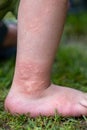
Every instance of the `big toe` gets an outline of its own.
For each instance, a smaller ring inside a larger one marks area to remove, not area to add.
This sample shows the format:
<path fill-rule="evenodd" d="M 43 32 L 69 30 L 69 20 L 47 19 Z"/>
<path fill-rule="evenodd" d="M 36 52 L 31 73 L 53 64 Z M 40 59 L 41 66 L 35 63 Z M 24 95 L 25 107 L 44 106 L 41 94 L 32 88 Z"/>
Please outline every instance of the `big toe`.
<path fill-rule="evenodd" d="M 84 98 L 81 99 L 78 103 L 77 107 L 77 111 L 78 115 L 83 115 L 87 116 L 87 93 L 84 97 Z"/>

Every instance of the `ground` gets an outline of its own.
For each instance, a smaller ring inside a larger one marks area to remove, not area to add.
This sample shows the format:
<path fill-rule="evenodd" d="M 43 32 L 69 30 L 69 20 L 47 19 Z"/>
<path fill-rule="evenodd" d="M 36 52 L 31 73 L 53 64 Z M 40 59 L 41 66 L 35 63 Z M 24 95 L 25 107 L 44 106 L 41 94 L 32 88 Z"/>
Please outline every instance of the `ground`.
<path fill-rule="evenodd" d="M 10 114 L 4 111 L 3 104 L 4 104 L 4 100 L 8 92 L 12 81 L 14 69 L 15 62 L 15 58 L 12 58 L 8 60 L 0 63 L 0 130 L 20 130 L 18 129 L 25 130 L 87 130 L 87 118 L 84 116 L 80 118 L 65 118 L 58 116 L 56 112 L 54 117 L 42 117 L 40 116 L 34 119 L 29 117 L 29 114 L 27 117 L 23 115 L 19 116 L 13 116 Z M 87 45 L 83 44 L 77 44 L 71 43 L 73 44 L 61 44 L 58 50 L 58 52 L 55 59 L 52 72 L 52 80 L 55 84 L 68 86 L 87 92 L 87 51 Z"/>

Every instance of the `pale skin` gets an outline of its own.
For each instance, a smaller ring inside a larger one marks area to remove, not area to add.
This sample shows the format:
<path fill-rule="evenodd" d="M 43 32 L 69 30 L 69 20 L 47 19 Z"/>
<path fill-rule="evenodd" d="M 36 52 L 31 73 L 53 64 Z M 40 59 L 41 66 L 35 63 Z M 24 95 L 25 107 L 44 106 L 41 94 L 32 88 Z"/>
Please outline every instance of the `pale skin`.
<path fill-rule="evenodd" d="M 56 114 L 55 113 L 55 109 L 57 111 L 59 115 L 66 116 L 76 116 L 87 115 L 87 94 L 77 90 L 52 84 L 50 80 L 50 76 L 53 63 L 57 49 L 62 33 L 67 11 L 68 4 L 68 0 L 21 0 L 20 7 L 19 6 L 18 27 L 18 46 L 16 64 L 14 76 L 12 85 L 9 93 L 5 101 L 5 109 L 9 111 L 13 114 L 26 114 L 30 113 L 30 117 L 31 116 L 35 117 L 39 115 L 43 115 L 47 116 Z"/>

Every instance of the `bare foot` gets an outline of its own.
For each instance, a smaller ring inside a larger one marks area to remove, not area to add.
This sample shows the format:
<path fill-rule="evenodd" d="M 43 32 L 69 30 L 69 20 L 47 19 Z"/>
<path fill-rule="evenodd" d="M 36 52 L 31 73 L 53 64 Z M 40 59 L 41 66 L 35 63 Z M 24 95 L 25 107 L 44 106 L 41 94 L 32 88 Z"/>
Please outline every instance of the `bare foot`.
<path fill-rule="evenodd" d="M 41 91 L 38 93 L 33 93 L 30 95 L 27 93 L 19 92 L 14 89 L 14 87 L 12 87 L 8 96 L 5 102 L 5 109 L 9 111 L 13 114 L 25 114 L 30 113 L 30 116 L 35 117 L 39 115 L 46 115 L 44 116 L 54 115 L 55 111 L 56 110 L 57 110 L 59 115 L 66 116 L 76 116 L 87 115 L 87 94 L 84 93 L 77 90 L 76 90 L 69 88 L 57 86 L 52 84 L 52 85 L 43 91 Z"/>

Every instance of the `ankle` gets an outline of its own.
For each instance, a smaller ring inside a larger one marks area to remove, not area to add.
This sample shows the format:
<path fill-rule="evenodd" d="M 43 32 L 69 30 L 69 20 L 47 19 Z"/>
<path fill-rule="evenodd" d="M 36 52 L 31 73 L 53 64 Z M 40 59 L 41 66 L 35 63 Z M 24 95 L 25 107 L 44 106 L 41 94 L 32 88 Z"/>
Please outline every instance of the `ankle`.
<path fill-rule="evenodd" d="M 48 82 L 39 81 L 41 82 L 39 83 L 34 82 L 33 84 L 33 81 L 28 82 L 30 83 L 25 83 L 25 85 L 21 84 L 22 83 L 17 84 L 13 82 L 11 89 L 11 94 L 13 91 L 14 95 L 15 93 L 19 95 L 22 95 L 20 94 L 28 96 L 29 97 L 36 97 L 42 95 L 43 95 L 44 91 L 51 85 L 51 82 L 48 83 Z"/>
<path fill-rule="evenodd" d="M 50 72 L 49 74 L 48 70 L 44 69 L 44 67 L 36 65 L 31 64 L 33 65 L 22 63 L 24 64 L 19 65 L 21 66 L 16 66 L 15 77 L 14 75 L 13 86 L 14 86 L 18 89 L 22 91 L 23 92 L 28 93 L 32 93 L 37 91 L 39 91 L 37 92 L 42 91 L 50 86 L 51 82 L 50 81 Z"/>

